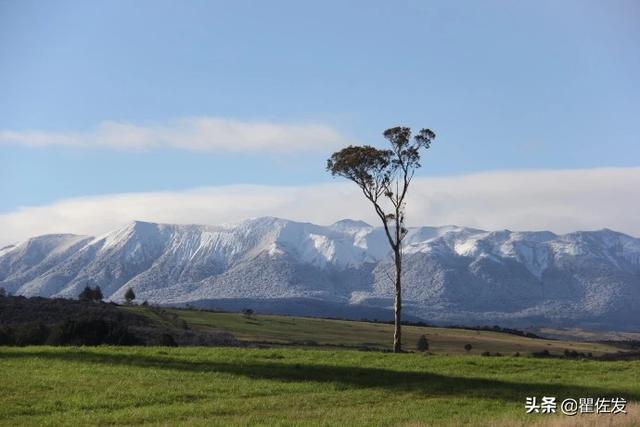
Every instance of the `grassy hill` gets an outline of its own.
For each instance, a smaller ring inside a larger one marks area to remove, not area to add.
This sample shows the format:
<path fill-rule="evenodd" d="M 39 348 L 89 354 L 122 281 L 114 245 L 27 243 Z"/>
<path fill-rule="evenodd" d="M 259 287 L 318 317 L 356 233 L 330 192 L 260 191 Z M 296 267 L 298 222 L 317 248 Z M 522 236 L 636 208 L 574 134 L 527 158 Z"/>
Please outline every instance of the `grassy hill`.
<path fill-rule="evenodd" d="M 559 415 L 525 414 L 524 405 L 526 396 L 587 397 L 620 396 L 636 403 L 640 398 L 640 361 L 612 362 L 504 357 L 456 356 L 427 356 L 420 354 L 398 354 L 347 350 L 276 348 L 264 349 L 244 348 L 88 347 L 41 347 L 0 347 L 0 425 L 41 425 L 132 424 L 147 423 L 151 425 L 390 425 L 411 426 L 452 425 L 496 426 L 541 425 L 589 425 L 587 421 L 600 422 L 591 425 L 639 425 L 638 406 L 629 406 L 627 415 L 582 415 L 578 418 Z"/>
<path fill-rule="evenodd" d="M 379 425 L 422 426 L 615 425 L 640 426 L 640 361 L 608 361 L 510 356 L 518 351 L 522 356 L 545 349 L 558 355 L 569 349 L 596 355 L 618 351 L 616 347 L 595 343 L 537 339 L 498 332 L 412 326 L 403 327 L 407 350 L 414 350 L 418 336 L 427 335 L 432 353 L 396 354 L 355 349 L 391 349 L 392 326 L 387 324 L 294 317 L 151 308 L 142 306 L 124 307 L 85 306 L 83 311 L 110 310 L 125 311 L 123 321 L 131 316 L 151 331 L 192 336 L 190 343 L 212 344 L 203 338 L 233 334 L 237 347 L 71 346 L 0 347 L 0 425 L 103 425 L 107 424 L 194 425 Z M 528 396 L 573 397 L 622 397 L 631 402 L 627 415 L 584 415 L 579 418 L 557 415 L 525 414 L 524 403 Z M 51 303 L 58 312 L 39 310 L 37 319 L 28 311 L 16 309 L 22 304 L 49 304 L 41 300 L 27 301 L 5 301 L 15 314 L 4 316 L 17 321 L 32 320 L 54 324 L 68 317 L 69 307 L 65 300 Z M 502 353 L 505 357 L 479 357 L 480 352 Z M 474 347 L 467 355 L 463 346 L 468 343 Z"/>
<path fill-rule="evenodd" d="M 175 322 L 175 318 L 185 321 L 190 328 L 203 331 L 222 331 L 229 332 L 242 341 L 267 343 L 285 345 L 300 345 L 309 347 L 315 345 L 381 349 L 389 351 L 392 347 L 393 326 L 388 324 L 270 315 L 253 315 L 248 317 L 238 313 L 225 313 L 191 310 L 165 309 L 161 311 L 169 315 L 170 320 Z M 621 349 L 612 346 L 598 343 L 558 340 L 535 339 L 499 332 L 444 328 L 412 326 L 403 326 L 403 338 L 406 350 L 415 350 L 418 338 L 422 335 L 426 336 L 430 344 L 430 352 L 437 354 L 465 354 L 464 344 L 472 344 L 471 354 L 480 354 L 486 351 L 506 355 L 512 355 L 518 352 L 522 355 L 547 350 L 553 354 L 561 354 L 566 350 L 597 355 L 615 352 Z M 157 322 L 168 322 L 158 312 L 144 307 L 129 307 L 124 309 L 149 316 Z"/>

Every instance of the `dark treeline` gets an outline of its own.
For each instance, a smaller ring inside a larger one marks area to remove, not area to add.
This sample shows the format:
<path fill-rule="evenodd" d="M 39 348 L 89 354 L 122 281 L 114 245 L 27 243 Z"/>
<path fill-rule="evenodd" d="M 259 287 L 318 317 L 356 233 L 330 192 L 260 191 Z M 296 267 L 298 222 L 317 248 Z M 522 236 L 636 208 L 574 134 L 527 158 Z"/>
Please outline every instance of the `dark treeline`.
<path fill-rule="evenodd" d="M 240 345 L 231 334 L 223 332 L 192 331 L 184 321 L 175 319 L 173 314 L 159 308 L 145 307 L 144 310 L 153 310 L 164 322 L 154 322 L 149 317 L 120 308 L 117 304 L 98 301 L 93 295 L 87 295 L 82 300 L 52 299 L 37 297 L 32 298 L 8 296 L 0 297 L 0 345 L 22 346 L 27 345 L 165 345 L 169 346 L 182 345 L 201 345 L 205 346 L 226 345 Z"/>
<path fill-rule="evenodd" d="M 640 340 L 601 340 L 600 343 L 611 345 L 619 348 L 631 350 L 640 350 Z"/>
<path fill-rule="evenodd" d="M 143 316 L 119 309 L 116 303 L 105 303 L 56 298 L 9 296 L 0 298 L 0 325 L 13 325 L 28 322 L 39 322 L 49 325 L 65 320 L 75 320 L 87 318 L 98 318 L 112 322 L 124 322 L 128 325 L 145 326 L 149 324 L 149 320 Z"/>
<path fill-rule="evenodd" d="M 90 319 L 66 320 L 50 326 L 40 322 L 29 322 L 13 325 L 0 325 L 0 345 L 12 345 L 16 346 L 35 345 L 98 345 L 102 344 L 121 345 L 129 345 L 144 344 L 129 331 L 128 327 L 119 322 L 112 322 L 94 318 Z"/>
<path fill-rule="evenodd" d="M 40 344 L 59 345 L 93 345 L 104 344 L 125 345 L 144 344 L 143 340 L 139 339 L 130 331 L 131 327 L 148 327 L 150 322 L 142 316 L 120 310 L 113 304 L 91 302 L 87 299 L 79 300 L 15 297 L 0 297 L 0 345 L 36 345 Z"/>

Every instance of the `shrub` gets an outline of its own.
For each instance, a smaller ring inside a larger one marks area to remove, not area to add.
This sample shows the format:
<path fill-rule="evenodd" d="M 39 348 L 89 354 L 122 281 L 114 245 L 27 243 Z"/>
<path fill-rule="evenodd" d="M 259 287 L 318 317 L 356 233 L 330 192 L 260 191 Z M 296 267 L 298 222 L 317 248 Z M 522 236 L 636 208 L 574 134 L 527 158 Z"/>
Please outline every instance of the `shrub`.
<path fill-rule="evenodd" d="M 547 349 L 545 349 L 539 352 L 531 352 L 532 356 L 537 357 L 550 357 L 551 355 Z"/>
<path fill-rule="evenodd" d="M 429 343 L 425 335 L 421 335 L 417 342 L 417 347 L 418 351 L 424 352 L 429 350 Z"/>
<path fill-rule="evenodd" d="M 160 341 L 160 345 L 162 346 L 177 347 L 178 345 L 174 339 L 173 336 L 167 333 L 163 333 L 161 336 Z"/>
<path fill-rule="evenodd" d="M 570 350 L 572 351 L 566 350 L 564 352 L 564 357 L 567 358 L 584 358 L 588 357 L 587 354 L 583 353 L 584 352 L 578 352 L 575 350 Z"/>

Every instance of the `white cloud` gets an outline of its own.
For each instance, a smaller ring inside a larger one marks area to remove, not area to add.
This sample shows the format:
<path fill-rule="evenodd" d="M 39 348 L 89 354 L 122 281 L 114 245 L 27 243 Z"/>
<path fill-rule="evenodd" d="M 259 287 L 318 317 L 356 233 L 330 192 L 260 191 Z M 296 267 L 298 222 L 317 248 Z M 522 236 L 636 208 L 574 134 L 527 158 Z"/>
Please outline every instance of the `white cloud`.
<path fill-rule="evenodd" d="M 135 150 L 168 147 L 197 151 L 258 152 L 279 152 L 325 150 L 348 144 L 350 140 L 330 126 L 309 123 L 293 124 L 275 123 L 263 121 L 244 121 L 211 117 L 196 117 L 174 120 L 166 123 L 140 124 L 109 121 L 100 123 L 94 130 L 83 132 L 51 132 L 39 130 L 26 130 L 22 131 L 0 130 L 0 143 L 21 144 L 32 146 L 43 146 L 54 145 L 84 147 L 105 147 Z"/>
<path fill-rule="evenodd" d="M 410 225 L 433 225 L 456 224 L 491 230 L 507 228 L 514 230 L 551 230 L 557 232 L 609 228 L 640 237 L 640 196 L 640 168 L 600 168 L 576 170 L 511 171 L 493 172 L 453 177 L 417 178 L 413 182 L 408 203 L 408 221 Z M 374 225 L 378 222 L 370 207 L 353 184 L 341 180 L 327 184 L 295 187 L 250 185 L 213 187 L 179 192 L 134 193 L 67 199 L 46 206 L 26 207 L 0 216 L 0 245 L 18 241 L 37 234 L 67 232 L 95 235 L 112 229 L 134 219 L 166 223 L 192 223 L 215 224 L 238 221 L 246 218 L 266 215 L 324 224 L 345 218 L 363 219 Z"/>

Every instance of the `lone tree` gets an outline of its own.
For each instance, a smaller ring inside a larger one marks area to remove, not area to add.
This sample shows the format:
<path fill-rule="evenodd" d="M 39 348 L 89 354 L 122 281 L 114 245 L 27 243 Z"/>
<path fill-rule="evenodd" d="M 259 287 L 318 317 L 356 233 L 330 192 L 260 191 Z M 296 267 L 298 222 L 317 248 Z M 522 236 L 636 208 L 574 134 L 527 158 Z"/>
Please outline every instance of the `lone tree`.
<path fill-rule="evenodd" d="M 332 154 L 327 163 L 327 170 L 334 176 L 339 176 L 349 179 L 357 184 L 366 198 L 372 203 L 376 213 L 381 220 L 393 254 L 395 266 L 395 307 L 394 352 L 401 352 L 401 306 L 402 242 L 407 233 L 405 226 L 405 198 L 416 169 L 420 167 L 420 150 L 429 148 L 436 134 L 428 129 L 421 129 L 412 139 L 410 127 L 396 127 L 385 130 L 383 135 L 390 143 L 392 149 L 380 149 L 370 146 L 349 146 Z"/>
<path fill-rule="evenodd" d="M 126 292 L 124 296 L 125 300 L 126 300 L 127 304 L 131 304 L 132 302 L 136 297 L 134 292 L 132 288 L 130 286 Z"/>

